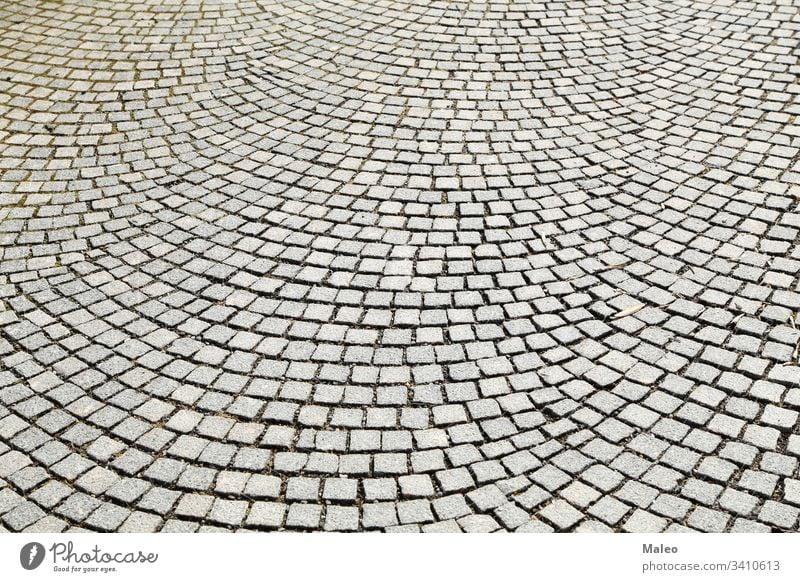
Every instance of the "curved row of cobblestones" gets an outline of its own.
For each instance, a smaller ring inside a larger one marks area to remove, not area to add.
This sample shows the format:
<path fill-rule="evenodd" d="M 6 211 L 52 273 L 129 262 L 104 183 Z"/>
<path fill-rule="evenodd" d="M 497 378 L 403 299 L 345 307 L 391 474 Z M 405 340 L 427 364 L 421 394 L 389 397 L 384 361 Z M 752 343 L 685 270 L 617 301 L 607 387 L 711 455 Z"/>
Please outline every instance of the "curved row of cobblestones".
<path fill-rule="evenodd" d="M 15 530 L 185 531 L 227 529 L 470 531 L 797 531 L 800 511 L 800 359 L 800 236 L 800 5 L 797 1 L 479 2 L 141 1 L 0 1 L 0 528 Z"/>

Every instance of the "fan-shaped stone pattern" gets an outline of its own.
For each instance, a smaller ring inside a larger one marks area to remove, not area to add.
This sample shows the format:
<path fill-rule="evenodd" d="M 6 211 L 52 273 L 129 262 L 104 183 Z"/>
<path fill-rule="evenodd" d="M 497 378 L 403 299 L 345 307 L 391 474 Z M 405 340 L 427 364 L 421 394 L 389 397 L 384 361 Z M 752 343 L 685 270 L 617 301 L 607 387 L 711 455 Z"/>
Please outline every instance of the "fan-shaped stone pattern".
<path fill-rule="evenodd" d="M 185 531 L 227 529 L 474 531 L 678 531 L 797 530 L 800 509 L 798 319 L 800 308 L 800 123 L 800 3 L 780 2 L 329 2 L 245 0 L 165 4 L 159 1 L 1 1 L 0 22 L 0 528 L 16 531 Z"/>

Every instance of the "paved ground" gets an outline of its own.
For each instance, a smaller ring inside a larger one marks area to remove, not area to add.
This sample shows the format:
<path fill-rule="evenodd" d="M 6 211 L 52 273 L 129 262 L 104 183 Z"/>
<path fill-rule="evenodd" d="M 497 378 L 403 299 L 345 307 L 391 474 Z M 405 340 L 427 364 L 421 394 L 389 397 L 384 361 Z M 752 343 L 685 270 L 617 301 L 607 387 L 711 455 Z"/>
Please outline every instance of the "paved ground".
<path fill-rule="evenodd" d="M 0 530 L 182 531 L 232 529 L 443 531 L 749 531 L 798 530 L 800 238 L 800 5 L 797 0 L 485 2 L 252 0 L 235 1 L 0 0 Z"/>

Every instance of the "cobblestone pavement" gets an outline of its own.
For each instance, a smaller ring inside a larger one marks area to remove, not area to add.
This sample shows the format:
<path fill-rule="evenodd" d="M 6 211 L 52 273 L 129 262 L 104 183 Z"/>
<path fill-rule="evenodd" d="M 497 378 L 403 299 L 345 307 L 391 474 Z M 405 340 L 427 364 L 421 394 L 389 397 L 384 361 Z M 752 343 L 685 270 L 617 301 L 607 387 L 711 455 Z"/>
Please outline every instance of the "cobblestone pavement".
<path fill-rule="evenodd" d="M 236 0 L 0 0 L 0 530 L 203 531 L 230 529 L 441 531 L 797 531 L 800 508 L 800 369 L 798 361 L 800 294 L 800 0 L 519 1 Z"/>

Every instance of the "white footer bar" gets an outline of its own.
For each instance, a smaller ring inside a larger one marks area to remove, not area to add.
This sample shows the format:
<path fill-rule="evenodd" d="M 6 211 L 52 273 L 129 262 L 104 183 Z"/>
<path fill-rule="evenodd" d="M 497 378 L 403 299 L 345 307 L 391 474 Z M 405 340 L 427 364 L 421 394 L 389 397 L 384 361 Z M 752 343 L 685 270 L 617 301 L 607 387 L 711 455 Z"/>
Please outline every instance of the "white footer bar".
<path fill-rule="evenodd" d="M 275 580 L 368 581 L 392 582 L 530 580 L 586 577 L 593 580 L 800 580 L 800 538 L 792 534 L 686 534 L 664 535 L 617 534 L 401 535 L 357 534 L 206 534 L 0 534 L 0 580 L 103 580 L 116 581 L 167 580 L 171 575 L 183 580 L 218 578 Z"/>

